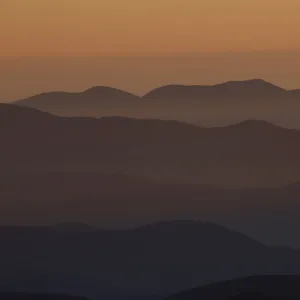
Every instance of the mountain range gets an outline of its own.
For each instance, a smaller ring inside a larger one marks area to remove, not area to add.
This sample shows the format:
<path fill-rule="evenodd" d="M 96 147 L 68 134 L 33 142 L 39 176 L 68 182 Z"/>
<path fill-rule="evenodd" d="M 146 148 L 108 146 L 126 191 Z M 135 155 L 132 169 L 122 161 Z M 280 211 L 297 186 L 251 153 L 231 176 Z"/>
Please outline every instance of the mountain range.
<path fill-rule="evenodd" d="M 62 116 L 88 116 L 98 117 L 119 115 L 127 117 L 173 119 L 208 126 L 218 126 L 240 121 L 246 119 L 261 119 L 287 127 L 300 128 L 297 112 L 300 107 L 300 90 L 286 90 L 261 79 L 253 79 L 243 81 L 231 81 L 209 86 L 197 85 L 192 86 L 180 85 L 170 85 L 157 88 L 142 96 L 138 96 L 118 89 L 102 86 L 96 86 L 80 93 L 58 92 L 45 93 L 16 101 L 15 104 L 35 108 Z"/>
<path fill-rule="evenodd" d="M 218 188 L 194 184 L 162 183 L 124 174 L 103 174 L 95 172 L 24 172 L 0 176 L 0 216 L 1 224 L 37 225 L 42 224 L 61 223 L 60 228 L 63 227 L 71 232 L 75 230 L 85 232 L 92 228 L 79 226 L 76 222 L 84 222 L 100 228 L 129 228 L 148 222 L 161 220 L 184 219 L 196 220 L 200 219 L 213 221 L 225 225 L 229 228 L 240 231 L 262 242 L 273 245 L 287 245 L 300 248 L 299 230 L 300 226 L 299 216 L 300 204 L 300 184 L 297 183 L 277 188 L 238 189 Z M 73 222 L 71 226 L 64 222 Z"/>
<path fill-rule="evenodd" d="M 192 112 L 198 114 L 200 105 L 206 109 L 211 105 L 239 110 L 242 104 L 247 108 L 268 107 L 272 100 L 275 110 L 282 107 L 295 110 L 299 91 L 287 91 L 261 80 L 230 82 L 210 87 L 196 86 L 192 87 L 172 86 L 156 89 L 141 98 L 116 89 L 96 87 L 81 93 L 53 93 L 31 98 L 30 103 L 0 104 L 0 245 L 0 297 L 38 297 L 52 299 L 58 295 L 76 295 L 90 299 L 126 300 L 136 298 L 145 300 L 206 298 L 213 299 L 244 299 L 273 298 L 274 294 L 298 299 L 300 294 L 285 293 L 299 291 L 294 287 L 300 277 L 287 275 L 300 273 L 299 209 L 300 185 L 300 130 L 282 127 L 263 119 L 247 119 L 224 126 L 206 127 L 175 117 L 176 108 L 190 117 Z M 47 108 L 35 107 L 35 103 L 44 103 Z M 93 117 L 98 108 L 103 114 Z M 210 221 L 184 221 L 201 219 Z M 168 110 L 175 114 L 164 115 Z"/>
<path fill-rule="evenodd" d="M 299 180 L 300 176 L 300 131 L 283 128 L 264 121 L 250 120 L 224 127 L 204 128 L 175 121 L 167 121 L 148 119 L 133 119 L 121 117 L 106 117 L 98 119 L 90 118 L 73 118 L 59 117 L 33 109 L 6 104 L 0 104 L 0 122 L 1 145 L 0 154 L 1 172 L 7 174 L 17 172 L 84 172 L 123 173 L 166 182 L 192 183 L 231 187 L 269 187 L 285 185 Z"/>
<path fill-rule="evenodd" d="M 250 120 L 224 127 L 206 128 L 179 122 L 148 119 L 133 119 L 122 117 L 86 118 L 56 116 L 30 108 L 7 104 L 0 104 L 0 134 L 1 138 L 0 159 L 1 168 L 0 172 L 1 224 L 43 224 L 49 222 L 82 221 L 100 226 L 135 226 L 148 221 L 179 218 L 190 219 L 208 219 L 242 231 L 254 238 L 267 243 L 300 246 L 298 235 L 299 222 L 298 218 L 300 190 L 299 185 L 300 171 L 300 131 L 280 127 L 264 121 Z"/>
<path fill-rule="evenodd" d="M 224 227 L 208 222 L 182 221 L 178 220 L 145 225 L 137 228 L 125 230 L 112 230 L 70 231 L 60 227 L 0 227 L 0 238 L 1 246 L 0 251 L 1 275 L 0 290 L 33 293 L 46 293 L 79 295 L 92 299 L 129 299 L 133 297 L 138 297 L 142 299 L 161 299 L 181 291 L 187 289 L 217 281 L 258 274 L 292 274 L 300 271 L 300 252 L 289 248 L 277 247 L 268 247 L 240 233 L 228 230 Z"/>

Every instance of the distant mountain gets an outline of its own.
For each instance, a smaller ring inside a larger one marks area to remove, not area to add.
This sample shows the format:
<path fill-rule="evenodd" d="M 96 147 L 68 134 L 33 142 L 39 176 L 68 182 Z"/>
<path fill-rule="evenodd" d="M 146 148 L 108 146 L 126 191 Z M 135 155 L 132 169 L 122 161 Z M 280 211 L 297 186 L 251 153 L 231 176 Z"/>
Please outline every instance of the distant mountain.
<path fill-rule="evenodd" d="M 18 127 L 22 126 L 38 124 L 46 122 L 53 116 L 48 113 L 42 112 L 36 109 L 24 107 L 20 107 L 13 105 L 0 103 L 0 129 L 6 129 L 10 127 Z"/>
<path fill-rule="evenodd" d="M 112 173 L 123 173 L 171 182 L 182 182 L 197 183 L 221 186 L 249 186 L 253 187 L 264 186 L 277 186 L 296 181 L 300 178 L 300 132 L 296 130 L 290 130 L 260 121 L 252 120 L 225 127 L 203 128 L 174 121 L 166 121 L 146 119 L 134 119 L 117 117 L 96 119 L 88 118 L 63 118 L 17 106 L 1 104 L 0 109 L 0 115 L 10 116 L 0 120 L 0 127 L 1 139 L 0 160 L 3 172 L 53 171 L 58 172 L 78 171 Z"/>
<path fill-rule="evenodd" d="M 277 188 L 238 189 L 218 188 L 203 185 L 191 184 L 166 183 L 157 180 L 153 181 L 128 175 L 108 174 L 103 174 L 96 172 L 63 172 L 19 172 L 4 174 L 0 177 L 0 216 L 1 224 L 16 224 L 41 225 L 56 223 L 57 225 L 50 227 L 52 231 L 65 233 L 78 232 L 94 232 L 98 227 L 107 228 L 126 228 L 162 219 L 199 219 L 210 220 L 240 231 L 262 242 L 275 245 L 286 245 L 300 248 L 299 229 L 300 191 L 299 184 L 293 184 Z M 92 224 L 92 227 L 84 224 Z"/>
<path fill-rule="evenodd" d="M 96 119 L 59 117 L 30 108 L 1 104 L 0 109 L 0 134 L 1 138 L 0 157 L 0 219 L 3 224 L 34 224 L 59 223 L 71 221 L 106 226 L 129 226 L 162 219 L 186 218 L 191 219 L 203 218 L 221 223 L 242 231 L 259 240 L 274 244 L 300 246 L 298 231 L 300 225 L 298 216 L 300 191 L 297 184 L 300 177 L 300 140 L 299 131 L 286 129 L 263 121 L 250 120 L 224 127 L 203 128 L 175 121 L 142 120 L 118 117 Z M 92 229 L 68 223 L 58 229 L 65 231 L 93 231 Z"/>
<path fill-rule="evenodd" d="M 300 128 L 300 124 L 297 112 L 300 108 L 300 90 L 286 90 L 261 79 L 252 79 L 243 81 L 231 81 L 209 86 L 199 85 L 169 85 L 153 89 L 141 97 L 117 89 L 106 87 L 94 87 L 81 93 L 51 92 L 16 101 L 16 105 L 28 106 L 63 116 L 91 116 L 96 117 L 117 115 L 126 117 L 147 118 L 174 119 L 191 123 L 198 123 L 204 126 L 223 126 L 246 119 L 261 119 L 290 128 Z"/>
<path fill-rule="evenodd" d="M 220 99 L 233 99 L 238 98 L 240 101 L 244 98 L 267 98 L 265 97 L 274 98 L 286 98 L 289 92 L 279 87 L 260 79 L 252 79 L 254 80 L 240 81 L 231 81 L 219 84 L 209 86 L 193 85 L 195 86 L 177 85 L 171 85 L 158 88 L 153 90 L 146 94 L 143 98 L 158 99 L 166 100 L 167 99 L 188 99 L 186 100 L 195 99 L 199 100 Z"/>
<path fill-rule="evenodd" d="M 281 88 L 275 85 L 260 79 L 253 79 L 242 81 L 231 81 L 209 86 L 195 85 L 191 86 L 183 85 L 171 85 L 160 87 L 151 91 L 144 96 L 143 100 L 149 103 L 149 110 L 158 114 L 163 118 L 169 117 L 180 120 L 203 126 L 222 126 L 241 121 L 245 119 L 261 119 L 290 128 L 300 128 L 300 123 L 296 111 L 300 110 L 300 94 L 298 90 L 289 91 Z"/>
<path fill-rule="evenodd" d="M 214 283 L 208 285 L 181 292 L 166 299 L 172 300 L 183 300 L 206 299 L 216 300 L 235 299 L 247 299 L 251 300 L 262 299 L 300 299 L 300 290 L 299 286 L 300 280 L 300 276 L 296 275 L 262 275 L 258 276 L 253 276 Z"/>
<path fill-rule="evenodd" d="M 78 295 L 83 295 L 91 299 L 127 299 L 143 295 L 148 299 L 160 299 L 183 290 L 207 283 L 260 273 L 265 274 L 291 273 L 300 272 L 300 253 L 295 250 L 268 247 L 239 233 L 231 231 L 219 225 L 205 222 L 169 221 L 149 225 L 129 230 L 102 230 L 90 232 L 64 232 L 44 230 L 34 231 L 21 228 L 19 234 L 16 228 L 10 232 L 8 227 L 0 230 L 0 238 L 1 246 L 0 251 L 1 275 L 0 289 L 42 293 L 64 293 Z"/>
<path fill-rule="evenodd" d="M 139 97 L 133 94 L 114 88 L 102 86 L 95 86 L 80 93 L 54 92 L 44 93 L 16 101 L 15 104 L 34 108 L 64 116 L 96 116 L 98 117 L 104 115 L 116 115 L 125 113 L 133 107 L 138 104 Z"/>

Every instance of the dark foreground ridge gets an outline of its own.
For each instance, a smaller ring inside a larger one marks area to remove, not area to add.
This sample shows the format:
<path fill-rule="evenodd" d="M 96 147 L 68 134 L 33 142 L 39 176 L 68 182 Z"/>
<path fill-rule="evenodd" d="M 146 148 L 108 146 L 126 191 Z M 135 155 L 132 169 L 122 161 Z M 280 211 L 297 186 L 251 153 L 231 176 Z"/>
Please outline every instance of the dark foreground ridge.
<path fill-rule="evenodd" d="M 80 221 L 102 227 L 134 226 L 156 220 L 185 219 L 201 219 L 210 220 L 239 230 L 256 239 L 267 243 L 300 247 L 299 232 L 300 188 L 300 131 L 280 127 L 264 121 L 250 120 L 224 127 L 204 128 L 175 121 L 115 117 L 95 118 L 58 117 L 35 109 L 0 103 L 0 135 L 1 139 L 0 156 L 0 219 L 3 224 L 30 224 L 59 223 L 65 221 Z M 88 227 L 81 230 L 88 231 Z"/>
<path fill-rule="evenodd" d="M 161 299 L 181 291 L 212 282 L 257 274 L 295 274 L 300 273 L 300 252 L 289 248 L 269 247 L 240 233 L 229 230 L 222 226 L 207 222 L 182 221 L 181 220 L 155 223 L 129 230 L 82 230 L 83 224 L 70 231 L 69 226 L 19 227 L 0 227 L 0 268 L 0 291 L 16 291 L 32 293 L 66 293 L 72 295 L 82 295 L 92 299 L 98 299 L 102 298 L 115 300 L 128 299 L 132 297 L 138 297 L 142 299 Z"/>
<path fill-rule="evenodd" d="M 300 180 L 300 131 L 283 128 L 264 121 L 250 120 L 229 126 L 209 128 L 204 128 L 176 121 L 166 121 L 154 119 L 139 119 L 111 117 L 97 119 L 91 118 L 74 118 L 59 117 L 33 109 L 10 105 L 1 104 L 0 109 L 0 130 L 1 138 L 0 163 L 2 172 L 10 173 L 15 172 L 47 171 L 56 172 L 97 172 L 116 173 L 125 172 L 133 175 L 150 177 L 156 179 L 165 179 L 170 182 L 186 182 L 219 186 L 256 187 L 277 186 Z"/>
<path fill-rule="evenodd" d="M 244 300 L 269 299 L 300 299 L 300 276 L 296 275 L 263 275 L 259 276 L 254 276 L 220 282 L 211 284 L 190 290 L 181 292 L 177 294 L 167 298 L 167 300 L 193 300 L 204 299 L 215 300 L 238 299 Z"/>

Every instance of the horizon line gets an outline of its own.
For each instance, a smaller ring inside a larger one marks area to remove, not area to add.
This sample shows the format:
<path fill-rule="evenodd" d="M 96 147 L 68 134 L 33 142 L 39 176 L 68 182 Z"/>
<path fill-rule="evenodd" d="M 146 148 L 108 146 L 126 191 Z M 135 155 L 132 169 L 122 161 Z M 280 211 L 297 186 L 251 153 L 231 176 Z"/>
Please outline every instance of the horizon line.
<path fill-rule="evenodd" d="M 252 78 L 237 80 L 229 80 L 219 81 L 215 83 L 211 84 L 184 84 L 178 83 L 164 84 L 158 85 L 147 90 L 142 93 L 138 93 L 127 89 L 115 86 L 109 85 L 91 85 L 85 88 L 78 90 L 54 89 L 33 94 L 19 98 L 14 99 L 3 102 L 0 101 L 0 103 L 10 104 L 29 98 L 39 96 L 43 94 L 56 93 L 62 93 L 81 94 L 93 88 L 98 88 L 96 87 L 114 89 L 129 93 L 133 95 L 141 98 L 148 94 L 148 93 L 157 89 L 166 87 L 171 86 L 196 87 L 201 86 L 208 86 L 213 87 L 218 85 L 223 84 L 234 82 L 248 82 L 256 80 L 260 80 L 264 82 L 275 86 L 284 90 L 288 92 L 300 90 L 300 86 L 299 88 L 288 89 L 265 79 L 256 77 L 258 78 Z"/>

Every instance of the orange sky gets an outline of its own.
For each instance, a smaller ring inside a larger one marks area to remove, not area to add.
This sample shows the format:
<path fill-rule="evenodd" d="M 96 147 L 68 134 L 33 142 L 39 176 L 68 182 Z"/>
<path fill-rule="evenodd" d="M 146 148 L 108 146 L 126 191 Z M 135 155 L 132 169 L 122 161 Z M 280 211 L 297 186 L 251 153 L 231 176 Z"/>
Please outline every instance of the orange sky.
<path fill-rule="evenodd" d="M 300 49 L 299 29 L 300 25 L 300 0 L 0 0 L 0 37 L 1 41 L 0 56 L 63 55 L 95 55 L 103 53 L 132 52 L 197 52 L 201 51 L 210 52 L 268 50 L 287 50 Z"/>

